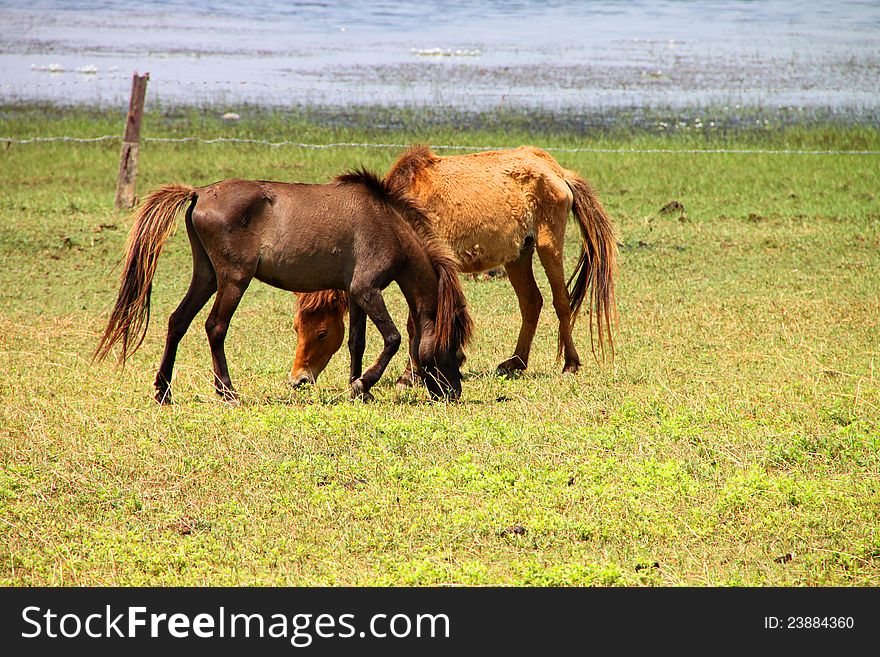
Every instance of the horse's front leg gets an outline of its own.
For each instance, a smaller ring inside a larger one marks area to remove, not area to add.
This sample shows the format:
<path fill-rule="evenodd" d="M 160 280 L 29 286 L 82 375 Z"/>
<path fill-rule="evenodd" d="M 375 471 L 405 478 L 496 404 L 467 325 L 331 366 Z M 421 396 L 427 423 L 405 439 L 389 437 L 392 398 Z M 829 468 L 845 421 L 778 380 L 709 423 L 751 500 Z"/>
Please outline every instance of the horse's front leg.
<path fill-rule="evenodd" d="M 391 359 L 398 350 L 402 337 L 391 319 L 381 295 L 381 291 L 377 288 L 369 288 L 364 290 L 351 290 L 350 296 L 363 310 L 382 335 L 384 344 L 383 349 L 376 360 L 363 374 L 351 381 L 352 397 L 362 397 L 367 400 L 372 398 L 369 391 L 382 375 Z M 355 365 L 352 361 L 352 374 L 355 374 Z M 365 339 L 365 325 L 361 323 L 364 327 L 362 334 Z M 356 316 L 351 315 L 352 325 Z M 350 326 L 350 341 L 353 330 Z M 364 351 L 362 346 L 360 353 L 361 357 Z"/>
<path fill-rule="evenodd" d="M 363 363 L 363 357 L 365 349 L 366 313 L 350 294 L 349 299 L 349 328 L 348 347 L 350 355 L 350 374 L 349 383 L 351 384 L 361 376 Z"/>
<path fill-rule="evenodd" d="M 404 372 L 401 375 L 396 382 L 397 389 L 402 390 L 413 386 L 417 377 L 422 378 L 417 366 L 418 357 L 419 337 L 411 312 L 408 316 L 407 327 L 409 350 L 409 354 Z"/>

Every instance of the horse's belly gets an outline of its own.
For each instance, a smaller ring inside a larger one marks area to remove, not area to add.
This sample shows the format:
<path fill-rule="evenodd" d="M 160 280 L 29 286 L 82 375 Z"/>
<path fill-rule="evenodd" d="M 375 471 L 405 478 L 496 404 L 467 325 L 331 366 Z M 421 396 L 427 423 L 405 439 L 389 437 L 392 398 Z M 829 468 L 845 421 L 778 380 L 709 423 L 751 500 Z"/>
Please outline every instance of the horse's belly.
<path fill-rule="evenodd" d="M 516 260 L 525 246 L 530 242 L 530 234 L 527 226 L 519 223 L 509 223 L 500 230 L 495 227 L 475 226 L 468 230 L 455 230 L 456 226 L 444 226 L 441 234 L 460 260 L 464 273 L 479 272 Z"/>
<path fill-rule="evenodd" d="M 480 272 L 516 260 L 526 245 L 534 241 L 534 218 L 535 210 L 532 198 L 521 190 L 504 187 L 499 185 L 500 189 L 489 189 L 468 194 L 458 189 L 443 193 L 435 192 L 424 200 L 431 213 L 432 223 L 435 229 L 453 250 L 460 261 L 464 272 Z"/>
<path fill-rule="evenodd" d="M 257 279 L 273 286 L 292 291 L 303 292 L 310 292 L 327 289 L 347 289 L 351 274 L 350 267 L 350 258 L 346 258 L 341 249 L 333 249 L 329 252 L 319 251 L 312 251 L 306 248 L 278 250 L 264 244 L 260 251 L 260 257 L 255 275 Z"/>

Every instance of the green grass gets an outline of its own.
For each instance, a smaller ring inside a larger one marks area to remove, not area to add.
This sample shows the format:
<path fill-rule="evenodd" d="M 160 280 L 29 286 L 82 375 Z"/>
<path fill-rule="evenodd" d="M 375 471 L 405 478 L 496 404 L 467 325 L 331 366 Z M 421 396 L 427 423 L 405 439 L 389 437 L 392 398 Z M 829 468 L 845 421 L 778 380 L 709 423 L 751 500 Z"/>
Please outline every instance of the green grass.
<path fill-rule="evenodd" d="M 392 384 L 404 363 L 397 355 L 369 404 L 348 401 L 346 351 L 336 355 L 315 389 L 295 392 L 284 383 L 295 347 L 291 295 L 254 282 L 236 313 L 226 345 L 233 379 L 245 402 L 230 409 L 213 396 L 203 311 L 181 345 L 171 408 L 151 402 L 152 382 L 163 346 L 165 322 L 189 283 L 190 253 L 182 230 L 169 241 L 153 289 L 153 321 L 145 342 L 123 371 L 89 361 L 117 290 L 117 268 L 130 219 L 113 208 L 119 143 L 9 145 L 0 154 L 0 582 L 7 585 L 665 585 L 880 586 L 880 206 L 877 187 L 880 156 L 722 154 L 556 153 L 560 162 L 591 180 L 620 228 L 619 325 L 614 364 L 592 363 L 585 324 L 575 334 L 585 366 L 577 377 L 563 377 L 556 359 L 556 323 L 545 278 L 535 260 L 545 302 L 528 373 L 515 380 L 497 379 L 493 368 L 511 353 L 520 324 L 515 297 L 505 279 L 463 281 L 478 329 L 466 363 L 462 403 L 431 404 L 424 389 L 399 395 Z M 170 111 L 147 114 L 145 136 L 231 136 L 308 142 L 363 141 L 630 148 L 732 148 L 880 149 L 878 129 L 837 125 L 668 134 L 647 130 L 579 134 L 515 123 L 459 128 L 442 121 L 388 131 L 299 114 L 258 113 L 231 127 L 209 112 Z M 148 143 L 141 150 L 139 191 L 174 181 L 201 184 L 231 176 L 321 182 L 360 164 L 384 172 L 399 152 L 394 149 L 346 148 L 319 150 L 264 146 Z M 15 137 L 116 134 L 122 129 L 122 114 L 0 107 L 0 135 Z M 385 296 L 401 327 L 405 320 L 402 297 L 393 285 Z M 684 204 L 685 217 L 658 212 L 672 199 Z M 567 242 L 569 268 L 577 257 L 574 223 Z M 378 333 L 368 331 L 367 359 L 379 350 Z"/>

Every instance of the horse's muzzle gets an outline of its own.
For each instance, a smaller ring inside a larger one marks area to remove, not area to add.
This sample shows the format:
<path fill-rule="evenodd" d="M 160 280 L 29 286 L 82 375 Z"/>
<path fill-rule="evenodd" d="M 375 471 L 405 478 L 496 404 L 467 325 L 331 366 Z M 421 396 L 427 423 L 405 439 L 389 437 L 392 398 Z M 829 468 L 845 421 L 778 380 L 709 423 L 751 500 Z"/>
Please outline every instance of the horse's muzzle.
<path fill-rule="evenodd" d="M 304 385 L 313 385 L 316 379 L 307 372 L 302 372 L 295 376 L 291 376 L 289 379 L 290 385 L 295 388 L 298 388 Z"/>

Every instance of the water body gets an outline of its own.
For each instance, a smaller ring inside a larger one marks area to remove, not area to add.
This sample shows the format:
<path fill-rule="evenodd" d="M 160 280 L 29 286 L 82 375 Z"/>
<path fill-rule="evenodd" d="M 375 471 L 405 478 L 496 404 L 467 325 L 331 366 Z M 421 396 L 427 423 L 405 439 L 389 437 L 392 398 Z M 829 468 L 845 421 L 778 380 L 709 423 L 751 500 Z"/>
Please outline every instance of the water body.
<path fill-rule="evenodd" d="M 491 110 L 498 107 L 593 112 L 630 108 L 694 108 L 724 105 L 808 111 L 825 109 L 874 120 L 880 113 L 880 3 L 873 1 L 685 1 L 679 0 L 502 2 L 493 0 L 394 2 L 319 2 L 256 0 L 240 4 L 207 0 L 144 0 L 138 3 L 67 0 L 0 1 L 0 102 L 33 101 L 67 104 L 116 105 L 127 103 L 133 71 L 150 72 L 149 103 L 222 106 L 231 109 L 243 104 L 316 107 L 393 106 Z"/>

